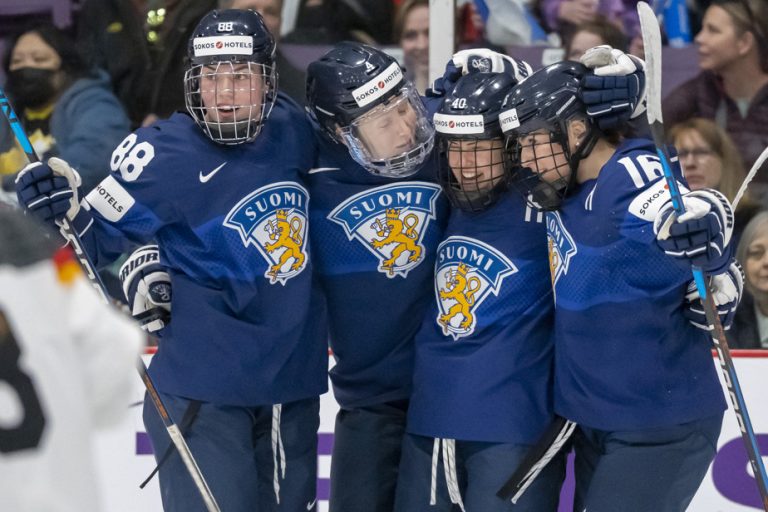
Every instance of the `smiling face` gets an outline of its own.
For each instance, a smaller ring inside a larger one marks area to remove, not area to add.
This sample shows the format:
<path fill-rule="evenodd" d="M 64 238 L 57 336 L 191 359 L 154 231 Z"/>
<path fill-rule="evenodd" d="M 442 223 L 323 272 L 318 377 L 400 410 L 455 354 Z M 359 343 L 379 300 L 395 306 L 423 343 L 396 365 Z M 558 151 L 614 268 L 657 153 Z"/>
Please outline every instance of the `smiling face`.
<path fill-rule="evenodd" d="M 518 142 L 520 149 L 520 158 L 521 166 L 529 168 L 538 175 L 541 180 L 548 183 L 554 183 L 569 177 L 571 172 L 561 144 L 552 141 L 550 132 L 542 129 L 519 137 Z"/>
<path fill-rule="evenodd" d="M 492 188 L 504 178 L 503 151 L 504 145 L 502 139 L 492 139 L 490 140 L 454 140 L 449 142 L 447 152 L 449 165 L 456 181 L 462 190 L 482 192 Z"/>
<path fill-rule="evenodd" d="M 412 66 L 424 67 L 428 67 L 429 39 L 429 8 L 426 6 L 416 6 L 409 11 L 405 18 L 400 43 L 403 50 L 406 67 L 414 67 Z"/>

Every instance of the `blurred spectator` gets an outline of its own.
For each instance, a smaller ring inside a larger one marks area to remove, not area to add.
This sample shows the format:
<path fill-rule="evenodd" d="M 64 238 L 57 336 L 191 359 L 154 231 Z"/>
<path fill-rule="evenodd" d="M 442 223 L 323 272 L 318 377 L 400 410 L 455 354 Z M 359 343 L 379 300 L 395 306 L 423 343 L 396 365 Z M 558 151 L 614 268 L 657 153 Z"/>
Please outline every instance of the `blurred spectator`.
<path fill-rule="evenodd" d="M 694 39 L 699 46 L 701 73 L 676 89 L 664 100 L 663 108 L 665 121 L 674 124 L 694 116 L 712 119 L 732 137 L 747 166 L 751 166 L 768 143 L 768 38 L 768 3 L 763 0 L 715 0 L 706 12 L 702 29 Z M 758 174 L 756 179 L 768 183 L 768 173 Z"/>
<path fill-rule="evenodd" d="M 598 16 L 592 21 L 583 24 L 565 40 L 565 56 L 564 60 L 579 61 L 580 57 L 590 48 L 600 45 L 608 45 L 626 52 L 627 50 L 627 38 L 624 34 L 615 24 L 610 22 L 601 16 Z"/>
<path fill-rule="evenodd" d="M 300 0 L 300 5 L 294 30 L 285 36 L 284 41 L 294 44 L 331 44 L 343 40 L 353 40 L 376 46 L 393 44 L 392 34 L 395 3 L 390 0 Z"/>
<path fill-rule="evenodd" d="M 252 9 L 262 15 L 266 26 L 277 42 L 279 42 L 282 19 L 283 0 L 219 0 L 218 5 L 220 9 Z M 276 50 L 276 67 L 278 74 L 278 90 L 285 93 L 301 105 L 304 106 L 306 102 L 305 72 L 293 66 L 281 51 L 279 43 Z"/>
<path fill-rule="evenodd" d="M 558 32 L 563 40 L 567 39 L 577 28 L 585 23 L 593 21 L 597 16 L 601 16 L 623 28 L 623 17 L 626 11 L 624 0 L 539 0 L 544 21 L 550 31 Z"/>
<path fill-rule="evenodd" d="M 743 266 L 746 277 L 744 294 L 737 310 L 733 325 L 727 335 L 731 348 L 768 348 L 768 212 L 761 212 L 748 223 L 736 251 L 736 258 Z"/>
<path fill-rule="evenodd" d="M 117 95 L 127 110 L 133 126 L 146 125 L 158 118 L 165 118 L 175 111 L 185 109 L 183 85 L 187 43 L 192 30 L 203 15 L 217 6 L 216 0 L 85 0 L 78 18 L 78 41 L 94 64 L 106 70 L 111 78 Z"/>
<path fill-rule="evenodd" d="M 130 131 L 129 121 L 121 105 L 112 92 L 108 76 L 103 71 L 91 71 L 79 53 L 73 39 L 49 23 L 34 26 L 11 39 L 3 64 L 8 79 L 6 88 L 18 116 L 40 157 L 59 156 L 69 162 L 80 174 L 83 180 L 83 190 L 89 190 L 108 174 L 111 152 Z M 26 156 L 16 141 L 7 123 L 0 124 L 0 174 L 11 175 L 20 170 L 26 162 Z M 3 183 L 7 187 L 12 180 L 10 176 L 6 176 Z"/>
<path fill-rule="evenodd" d="M 675 125 L 669 132 L 669 139 L 677 149 L 684 176 L 691 190 L 703 188 L 714 188 L 723 193 L 729 200 L 733 200 L 746 175 L 741 158 L 730 137 L 712 121 L 704 118 L 694 118 Z M 739 202 L 735 213 L 734 246 L 738 243 L 738 239 L 749 220 L 761 209 L 759 204 L 753 201 L 748 190 Z"/>
<path fill-rule="evenodd" d="M 485 27 L 485 36 L 491 44 L 499 46 L 542 44 L 547 44 L 547 34 L 540 21 L 532 11 L 534 0 L 474 0 Z"/>
<path fill-rule="evenodd" d="M 395 40 L 399 43 L 403 51 L 404 65 L 407 79 L 415 85 L 420 94 L 424 93 L 429 84 L 429 0 L 404 0 L 399 7 L 395 16 L 394 31 Z"/>

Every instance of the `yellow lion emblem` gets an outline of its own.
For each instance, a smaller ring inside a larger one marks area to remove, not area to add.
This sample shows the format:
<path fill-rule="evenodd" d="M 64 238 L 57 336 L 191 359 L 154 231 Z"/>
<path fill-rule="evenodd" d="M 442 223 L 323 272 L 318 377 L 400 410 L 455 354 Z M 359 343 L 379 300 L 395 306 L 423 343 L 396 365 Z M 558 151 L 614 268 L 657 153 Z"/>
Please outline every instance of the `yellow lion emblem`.
<path fill-rule="evenodd" d="M 553 240 L 549 237 L 548 242 L 549 266 L 551 275 L 551 280 L 554 287 L 555 278 L 560 259 L 558 254 L 555 249 L 555 245 Z"/>
<path fill-rule="evenodd" d="M 414 213 L 408 214 L 401 220 L 399 209 L 387 209 L 385 215 L 385 224 L 378 219 L 371 226 L 382 239 L 372 239 L 371 243 L 374 248 L 380 249 L 389 244 L 397 244 L 392 251 L 390 257 L 382 261 L 381 268 L 388 271 L 391 276 L 394 271 L 395 262 L 404 251 L 410 251 L 408 261 L 413 262 L 418 261 L 423 250 L 418 243 L 418 235 L 417 228 L 420 220 Z"/>
<path fill-rule="evenodd" d="M 442 324 L 444 333 L 447 334 L 449 329 L 449 325 L 452 318 L 460 314 L 463 316 L 464 320 L 460 323 L 459 327 L 463 329 L 469 329 L 473 322 L 474 318 L 471 312 L 471 308 L 475 300 L 475 294 L 479 289 L 481 285 L 479 278 L 475 277 L 467 278 L 468 266 L 461 262 L 455 272 L 450 271 L 446 272 L 446 289 L 439 289 L 439 296 L 441 300 L 453 300 L 456 302 L 449 310 L 446 314 L 440 315 L 439 320 L 440 324 Z"/>
<path fill-rule="evenodd" d="M 276 213 L 276 220 L 268 223 L 264 228 L 269 234 L 269 238 L 274 242 L 264 244 L 264 247 L 269 254 L 280 248 L 285 248 L 280 257 L 278 263 L 272 265 L 267 273 L 274 281 L 284 265 L 290 258 L 294 258 L 294 263 L 291 265 L 290 270 L 299 270 L 302 266 L 305 260 L 305 256 L 302 251 L 301 247 L 303 240 L 301 235 L 303 227 L 302 220 L 296 215 L 288 222 L 288 211 L 279 208 Z"/>

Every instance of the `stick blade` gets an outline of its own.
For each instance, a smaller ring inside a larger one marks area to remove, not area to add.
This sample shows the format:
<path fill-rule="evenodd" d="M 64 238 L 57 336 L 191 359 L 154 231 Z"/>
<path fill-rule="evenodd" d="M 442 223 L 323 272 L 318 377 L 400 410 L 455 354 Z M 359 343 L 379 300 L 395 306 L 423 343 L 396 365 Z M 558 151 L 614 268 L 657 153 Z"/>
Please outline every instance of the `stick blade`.
<path fill-rule="evenodd" d="M 647 117 L 650 124 L 663 122 L 661 107 L 661 70 L 662 66 L 661 55 L 661 34 L 658 20 L 652 8 L 648 3 L 641 1 L 636 4 L 640 21 L 644 46 L 646 67 L 647 107 Z"/>

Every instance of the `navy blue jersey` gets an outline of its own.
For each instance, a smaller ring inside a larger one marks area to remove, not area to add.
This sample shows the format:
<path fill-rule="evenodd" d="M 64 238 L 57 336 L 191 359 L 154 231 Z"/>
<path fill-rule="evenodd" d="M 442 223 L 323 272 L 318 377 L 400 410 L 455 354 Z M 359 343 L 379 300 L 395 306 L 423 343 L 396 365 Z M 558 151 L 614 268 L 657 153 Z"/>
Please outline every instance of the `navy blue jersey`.
<path fill-rule="evenodd" d="M 716 415 L 726 407 L 713 363 L 708 335 L 691 325 L 682 315 L 686 286 L 692 278 L 691 272 L 663 253 L 655 240 L 652 224 L 659 208 L 669 197 L 659 161 L 649 140 L 624 141 L 596 178 L 582 183 L 573 195 L 567 198 L 559 211 L 546 214 L 556 306 L 556 355 L 555 402 L 556 412 L 589 427 L 606 430 L 630 430 L 673 425 Z M 679 167 L 675 166 L 676 174 L 681 180 Z"/>
<path fill-rule="evenodd" d="M 440 188 L 435 182 L 435 153 L 416 174 L 401 180 L 374 176 L 352 160 L 345 145 L 333 143 L 318 133 L 319 159 L 315 169 L 310 171 L 308 179 L 311 194 L 310 221 L 316 269 L 327 297 L 330 327 L 330 342 L 336 361 L 331 373 L 335 397 L 343 407 L 355 407 L 402 399 L 409 397 L 413 362 L 413 339 L 431 299 L 430 287 L 435 251 L 445 225 L 448 207 Z"/>
<path fill-rule="evenodd" d="M 432 307 L 416 337 L 416 360 L 413 391 L 408 416 L 408 431 L 418 435 L 474 441 L 519 443 L 534 443 L 552 419 L 551 386 L 553 303 L 547 260 L 546 235 L 542 215 L 526 207 L 523 198 L 507 193 L 502 200 L 490 209 L 479 213 L 452 212 L 445 239 L 438 247 L 435 269 Z"/>
<path fill-rule="evenodd" d="M 149 370 L 160 391 L 185 397 L 224 404 L 248 406 L 286 402 L 318 395 L 327 390 L 327 353 L 324 301 L 312 284 L 312 268 L 308 240 L 309 194 L 300 179 L 314 161 L 316 149 L 311 129 L 302 112 L 280 98 L 261 134 L 253 143 L 229 146 L 213 144 L 187 114 L 179 114 L 129 135 L 112 155 L 112 173 L 86 197 L 95 219 L 82 238 L 98 267 L 104 265 L 135 244 L 158 241 L 162 264 L 168 268 L 173 287 L 172 318 Z"/>

